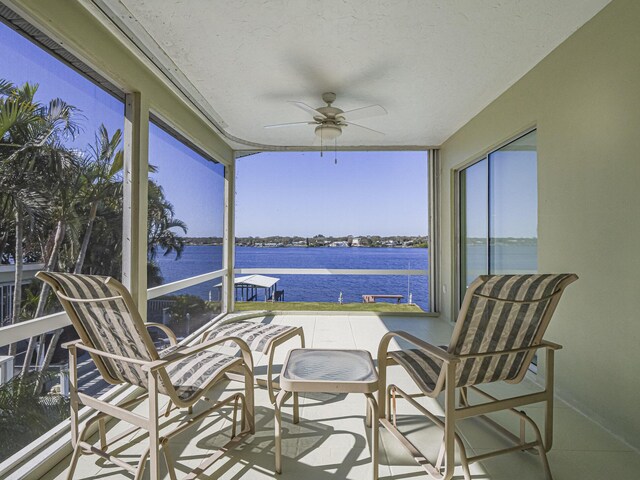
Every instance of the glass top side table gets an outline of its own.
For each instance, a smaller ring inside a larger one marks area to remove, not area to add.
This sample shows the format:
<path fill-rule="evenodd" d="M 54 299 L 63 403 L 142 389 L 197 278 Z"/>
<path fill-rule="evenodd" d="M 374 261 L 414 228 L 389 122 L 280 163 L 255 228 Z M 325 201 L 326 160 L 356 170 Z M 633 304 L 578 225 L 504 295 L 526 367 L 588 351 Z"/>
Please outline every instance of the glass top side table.
<path fill-rule="evenodd" d="M 352 350 L 299 348 L 290 351 L 285 360 L 280 378 L 280 390 L 275 403 L 275 471 L 281 474 L 281 412 L 282 406 L 289 396 L 294 395 L 294 403 L 293 422 L 299 423 L 299 408 L 297 394 L 307 392 L 338 393 L 363 393 L 367 399 L 366 424 L 372 428 L 372 445 L 373 479 L 378 480 L 378 406 L 373 394 L 378 388 L 378 376 L 370 352 L 363 350 Z"/>

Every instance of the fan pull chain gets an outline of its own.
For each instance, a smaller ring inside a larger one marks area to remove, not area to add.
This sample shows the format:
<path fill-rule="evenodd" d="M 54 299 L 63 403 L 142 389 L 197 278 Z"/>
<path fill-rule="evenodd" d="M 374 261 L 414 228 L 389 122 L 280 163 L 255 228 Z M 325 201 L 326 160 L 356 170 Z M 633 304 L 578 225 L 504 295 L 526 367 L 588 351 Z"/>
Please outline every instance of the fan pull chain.
<path fill-rule="evenodd" d="M 337 139 L 338 138 L 334 139 L 334 164 L 337 165 Z"/>

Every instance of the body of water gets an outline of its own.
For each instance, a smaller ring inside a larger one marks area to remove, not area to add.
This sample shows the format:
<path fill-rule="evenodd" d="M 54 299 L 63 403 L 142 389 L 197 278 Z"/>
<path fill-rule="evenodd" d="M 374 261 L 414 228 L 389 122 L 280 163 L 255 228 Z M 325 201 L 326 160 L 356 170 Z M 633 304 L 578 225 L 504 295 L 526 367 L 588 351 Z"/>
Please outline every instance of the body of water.
<path fill-rule="evenodd" d="M 327 247 L 309 248 L 299 247 L 281 248 L 236 247 L 236 268 L 323 268 L 346 269 L 395 269 L 428 270 L 428 251 L 424 248 L 331 248 Z M 428 276 L 318 275 L 269 275 L 279 278 L 278 290 L 284 290 L 285 301 L 306 301 L 337 302 L 341 291 L 344 303 L 361 302 L 364 294 L 391 294 L 404 296 L 403 303 L 407 302 L 410 293 L 414 302 L 424 309 L 428 309 Z M 180 260 L 174 260 L 172 256 L 157 258 L 166 284 L 222 268 L 222 246 L 187 246 Z M 192 287 L 180 293 L 189 293 L 207 299 L 215 281 Z M 217 298 L 216 289 L 212 290 L 213 299 Z"/>
<path fill-rule="evenodd" d="M 306 247 L 274 248 L 236 247 L 236 267 L 241 268 L 306 268 L 428 270 L 428 250 L 421 248 L 352 248 Z M 428 307 L 428 276 L 320 275 L 270 275 L 280 279 L 277 288 L 284 291 L 285 301 L 306 301 L 337 302 L 341 292 L 345 303 L 361 302 L 364 294 L 379 294 L 404 295 L 403 303 L 408 301 L 410 293 L 414 302 L 426 311 Z M 160 257 L 158 261 L 166 283 L 221 269 L 222 265 L 222 246 L 187 246 L 180 260 L 174 260 L 174 256 Z M 533 273 L 537 271 L 537 247 L 533 245 L 492 245 L 490 265 L 492 273 Z M 487 248 L 483 245 L 467 245 L 467 284 L 487 270 Z M 209 282 L 178 292 L 192 294 L 208 300 L 210 291 L 213 299 L 219 298 L 213 282 Z M 259 294 L 258 300 L 264 300 Z"/>

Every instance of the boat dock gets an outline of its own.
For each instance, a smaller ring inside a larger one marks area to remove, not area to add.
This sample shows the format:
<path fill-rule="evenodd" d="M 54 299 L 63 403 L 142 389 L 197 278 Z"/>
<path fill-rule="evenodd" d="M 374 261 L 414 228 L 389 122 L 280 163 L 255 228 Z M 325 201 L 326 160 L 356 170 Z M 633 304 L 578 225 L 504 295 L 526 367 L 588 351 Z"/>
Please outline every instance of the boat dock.
<path fill-rule="evenodd" d="M 389 299 L 396 300 L 398 304 L 399 304 L 404 297 L 403 295 L 362 295 L 362 299 L 363 303 L 376 303 L 378 299 Z"/>

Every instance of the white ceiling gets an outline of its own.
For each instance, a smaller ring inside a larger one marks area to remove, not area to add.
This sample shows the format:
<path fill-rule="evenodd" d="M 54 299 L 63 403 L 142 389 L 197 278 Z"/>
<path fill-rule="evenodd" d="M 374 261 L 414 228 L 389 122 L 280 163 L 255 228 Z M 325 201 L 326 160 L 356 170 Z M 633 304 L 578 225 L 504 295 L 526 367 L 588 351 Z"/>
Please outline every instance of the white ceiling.
<path fill-rule="evenodd" d="M 286 102 L 297 99 L 316 107 L 323 105 L 319 96 L 328 90 L 338 94 L 334 105 L 345 110 L 376 103 L 385 107 L 389 115 L 357 122 L 386 133 L 384 137 L 347 127 L 337 144 L 347 146 L 376 146 L 439 145 L 540 61 L 545 56 L 605 6 L 610 0 L 296 0 L 253 1 L 249 0 L 104 0 L 137 35 L 139 42 L 147 43 L 148 50 L 164 53 L 157 58 L 198 90 L 194 94 L 216 111 L 230 134 L 248 141 L 281 146 L 310 146 L 314 138 L 312 125 L 286 129 L 264 129 L 263 125 L 308 120 L 307 114 Z"/>

